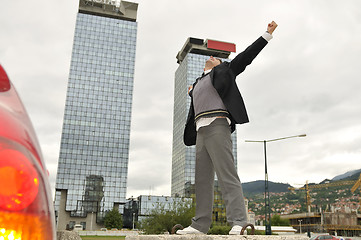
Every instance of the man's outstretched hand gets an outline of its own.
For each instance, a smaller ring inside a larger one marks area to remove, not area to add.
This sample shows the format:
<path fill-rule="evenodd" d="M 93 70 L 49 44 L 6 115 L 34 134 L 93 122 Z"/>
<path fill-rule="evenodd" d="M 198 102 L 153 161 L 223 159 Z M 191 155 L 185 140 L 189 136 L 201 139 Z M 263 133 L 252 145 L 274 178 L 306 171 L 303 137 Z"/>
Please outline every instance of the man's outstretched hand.
<path fill-rule="evenodd" d="M 278 25 L 273 21 L 272 22 L 268 24 L 267 31 L 268 33 L 272 34 Z"/>

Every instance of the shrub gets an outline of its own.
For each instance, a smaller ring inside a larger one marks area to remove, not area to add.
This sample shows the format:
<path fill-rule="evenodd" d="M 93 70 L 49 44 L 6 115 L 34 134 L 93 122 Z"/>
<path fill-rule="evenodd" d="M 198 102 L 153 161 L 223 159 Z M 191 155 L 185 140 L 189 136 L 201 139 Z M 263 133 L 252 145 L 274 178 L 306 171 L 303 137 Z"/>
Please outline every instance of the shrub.
<path fill-rule="evenodd" d="M 280 215 L 276 215 L 278 214 L 274 215 L 271 218 L 271 225 L 274 226 L 290 226 L 290 223 L 288 219 L 281 219 Z"/>
<path fill-rule="evenodd" d="M 112 210 L 107 212 L 104 218 L 104 226 L 109 229 L 114 228 L 121 229 L 123 224 L 122 221 L 122 217 L 118 210 L 116 209 L 112 209 Z"/>
<path fill-rule="evenodd" d="M 215 235 L 228 235 L 228 234 L 231 229 L 231 227 L 229 226 L 223 226 L 215 225 L 213 226 L 212 226 L 208 233 L 208 234 Z"/>

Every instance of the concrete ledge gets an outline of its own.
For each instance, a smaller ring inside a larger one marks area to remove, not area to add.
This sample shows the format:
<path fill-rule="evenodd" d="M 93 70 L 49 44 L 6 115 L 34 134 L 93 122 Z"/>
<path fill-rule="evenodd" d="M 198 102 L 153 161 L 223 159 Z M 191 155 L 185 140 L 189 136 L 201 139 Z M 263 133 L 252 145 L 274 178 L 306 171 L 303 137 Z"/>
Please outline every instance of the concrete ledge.
<path fill-rule="evenodd" d="M 272 235 L 268 236 L 260 235 L 247 235 L 243 236 L 239 235 L 139 235 L 137 236 L 128 236 L 127 235 L 126 240 L 237 240 L 241 239 L 244 240 L 306 240 L 310 239 L 306 236 L 294 235 Z"/>
<path fill-rule="evenodd" d="M 68 231 L 64 230 L 62 231 L 58 231 L 57 234 L 57 240 L 81 240 L 81 237 L 77 234 L 79 233 L 72 231 Z"/>
<path fill-rule="evenodd" d="M 109 230 L 105 231 L 78 231 L 78 234 L 81 236 L 128 236 L 139 235 L 139 233 L 138 231 L 124 230 L 116 230 L 118 231 L 112 230 Z"/>

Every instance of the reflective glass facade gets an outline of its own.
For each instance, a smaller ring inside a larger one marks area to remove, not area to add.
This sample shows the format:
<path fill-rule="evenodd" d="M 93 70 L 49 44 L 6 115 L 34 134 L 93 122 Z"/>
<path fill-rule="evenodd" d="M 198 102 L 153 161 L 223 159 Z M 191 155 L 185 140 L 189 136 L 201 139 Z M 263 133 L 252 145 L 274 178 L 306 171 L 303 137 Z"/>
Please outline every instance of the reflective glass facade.
<path fill-rule="evenodd" d="M 183 132 L 187 117 L 191 99 L 188 95 L 188 87 L 193 84 L 196 79 L 202 74 L 204 68 L 205 62 L 210 56 L 192 53 L 188 53 L 180 64 L 176 71 L 175 76 L 174 103 L 173 130 L 173 141 L 172 164 L 172 177 L 171 192 L 172 196 L 186 196 L 186 189 L 189 184 L 195 184 L 195 146 L 188 147 L 183 144 Z M 233 153 L 237 167 L 237 144 L 236 131 L 232 134 L 233 148 Z"/>
<path fill-rule="evenodd" d="M 192 206 L 192 199 L 190 198 L 176 198 L 164 196 L 150 196 L 142 195 L 138 197 L 138 221 L 141 221 L 147 217 L 152 214 L 152 211 L 161 209 L 166 211 L 169 210 L 173 210 L 177 209 L 177 206 L 181 206 L 190 207 Z"/>
<path fill-rule="evenodd" d="M 71 212 L 71 216 L 85 217 L 88 212 L 104 213 L 104 211 L 112 209 L 115 204 L 124 204 L 126 200 L 127 174 L 128 170 L 129 146 L 134 74 L 137 27 L 137 22 L 82 13 L 79 12 L 77 16 L 70 69 L 64 117 L 56 184 L 55 208 L 58 212 L 61 196 L 61 190 L 67 190 L 65 210 Z"/>

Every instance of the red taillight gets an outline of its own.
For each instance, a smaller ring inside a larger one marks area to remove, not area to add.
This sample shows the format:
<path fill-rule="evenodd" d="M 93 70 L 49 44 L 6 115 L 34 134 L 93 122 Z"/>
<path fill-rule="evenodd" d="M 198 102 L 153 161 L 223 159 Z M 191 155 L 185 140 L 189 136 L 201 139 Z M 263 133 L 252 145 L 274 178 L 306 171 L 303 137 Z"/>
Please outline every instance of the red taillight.
<path fill-rule="evenodd" d="M 25 214 L 14 212 L 12 213 L 11 212 L 4 214 L 0 214 L 0 239 L 3 240 L 53 240 L 52 231 L 52 227 L 50 223 L 49 225 L 49 220 L 46 216 L 42 215 L 29 214 Z"/>
<path fill-rule="evenodd" d="M 29 159 L 20 152 L 12 149 L 1 149 L 0 145 L 0 181 L 1 185 L 0 192 L 0 208 L 16 211 L 16 210 L 20 210 L 30 205 L 34 200 L 38 193 L 39 182 L 39 178 L 37 172 L 31 163 Z"/>
<path fill-rule="evenodd" d="M 50 197 L 47 193 L 46 180 L 47 176 L 32 154 L 24 147 L 16 143 L 0 137 L 0 240 L 50 240 L 54 239 L 54 233 L 53 216 Z"/>
<path fill-rule="evenodd" d="M 0 92 L 8 91 L 10 88 L 10 82 L 7 75 L 5 71 L 0 64 Z"/>

